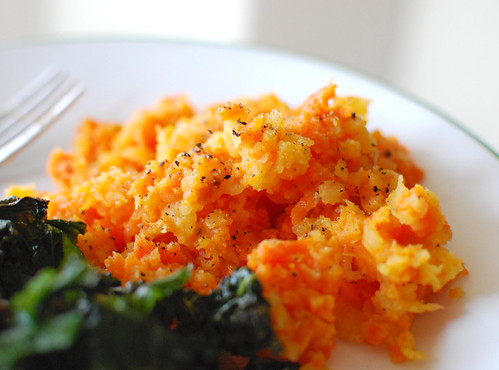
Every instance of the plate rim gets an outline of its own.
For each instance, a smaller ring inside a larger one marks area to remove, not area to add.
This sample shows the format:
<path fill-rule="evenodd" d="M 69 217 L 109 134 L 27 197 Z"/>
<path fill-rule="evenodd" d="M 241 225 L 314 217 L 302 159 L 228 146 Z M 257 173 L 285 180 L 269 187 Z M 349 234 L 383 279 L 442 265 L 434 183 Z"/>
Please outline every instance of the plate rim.
<path fill-rule="evenodd" d="M 449 113 L 444 111 L 422 98 L 380 77 L 373 74 L 339 61 L 317 56 L 283 47 L 266 45 L 247 41 L 227 42 L 218 42 L 214 40 L 205 40 L 185 38 L 142 36 L 135 37 L 127 36 L 109 37 L 100 37 L 45 38 L 25 40 L 0 44 L 0 53 L 5 52 L 38 47 L 86 44 L 123 44 L 130 43 L 139 44 L 178 45 L 216 49 L 234 50 L 273 55 L 277 57 L 289 58 L 324 67 L 337 69 L 365 80 L 389 91 L 400 97 L 409 101 L 437 116 L 451 126 L 455 127 L 488 152 L 499 161 L 499 153 L 493 147 Z"/>

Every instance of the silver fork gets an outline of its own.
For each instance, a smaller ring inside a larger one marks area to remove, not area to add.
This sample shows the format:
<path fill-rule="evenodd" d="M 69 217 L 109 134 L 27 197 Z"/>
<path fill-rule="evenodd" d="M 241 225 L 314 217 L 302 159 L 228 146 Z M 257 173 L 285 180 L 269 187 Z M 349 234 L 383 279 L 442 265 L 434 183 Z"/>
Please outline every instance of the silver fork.
<path fill-rule="evenodd" d="M 84 88 L 80 83 L 72 81 L 68 75 L 53 69 L 46 69 L 30 83 L 0 111 L 0 164 L 25 147 L 42 133 L 62 115 L 84 92 Z"/>

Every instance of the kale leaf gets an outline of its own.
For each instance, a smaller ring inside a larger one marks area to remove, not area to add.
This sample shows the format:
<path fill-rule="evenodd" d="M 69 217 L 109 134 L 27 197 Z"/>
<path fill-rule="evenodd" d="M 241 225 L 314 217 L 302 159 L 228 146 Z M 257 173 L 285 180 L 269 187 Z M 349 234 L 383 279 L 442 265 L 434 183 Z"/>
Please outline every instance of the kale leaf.
<path fill-rule="evenodd" d="M 221 353 L 245 356 L 248 369 L 270 368 L 279 369 L 297 368 L 295 364 L 286 363 L 275 360 L 257 358 L 260 350 L 277 348 L 270 321 L 268 303 L 261 297 L 261 288 L 254 274 L 246 268 L 239 269 L 222 281 L 218 289 L 206 297 L 182 288 L 190 277 L 190 268 L 181 269 L 168 278 L 148 283 L 135 283 L 122 286 L 114 279 L 95 270 L 81 258 L 73 254 L 65 260 L 59 269 L 45 268 L 27 283 L 23 290 L 14 295 L 10 302 L 11 318 L 9 327 L 0 332 L 0 368 L 33 369 L 47 368 L 54 369 L 70 368 L 77 369 L 215 369 L 220 367 Z"/>
<path fill-rule="evenodd" d="M 255 355 L 258 351 L 269 348 L 277 352 L 280 348 L 272 329 L 270 317 L 270 304 L 262 297 L 262 287 L 255 274 L 247 268 L 240 268 L 222 280 L 218 288 L 212 291 L 211 295 L 203 296 L 188 290 L 182 290 L 175 293 L 170 300 L 176 304 L 159 305 L 158 309 L 163 315 L 168 312 L 168 318 L 176 320 L 177 330 L 184 333 L 193 331 L 197 332 L 204 331 L 221 348 L 233 354 L 248 357 Z"/>
<path fill-rule="evenodd" d="M 0 201 L 0 298 L 8 299 L 17 291 L 40 269 L 47 266 L 56 267 L 61 263 L 65 253 L 70 250 L 75 252 L 80 251 L 74 243 L 78 234 L 84 233 L 86 224 L 79 222 L 73 222 L 61 220 L 46 220 L 48 200 L 29 197 L 19 198 L 14 196 Z"/>

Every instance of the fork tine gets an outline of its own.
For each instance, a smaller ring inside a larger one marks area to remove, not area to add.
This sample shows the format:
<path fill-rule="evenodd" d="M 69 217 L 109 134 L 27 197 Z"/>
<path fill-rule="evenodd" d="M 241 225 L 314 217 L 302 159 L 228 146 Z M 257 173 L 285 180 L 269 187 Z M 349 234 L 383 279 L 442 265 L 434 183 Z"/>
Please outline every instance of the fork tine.
<path fill-rule="evenodd" d="M 14 135 L 12 139 L 0 146 L 0 164 L 2 163 L 16 153 L 44 131 L 76 101 L 81 96 L 84 91 L 83 85 L 76 83 L 65 90 L 64 94 L 57 100 L 58 101 L 43 112 L 26 127 Z"/>
<path fill-rule="evenodd" d="M 0 120 L 14 113 L 18 107 L 22 106 L 30 99 L 34 96 L 45 87 L 53 82 L 57 77 L 61 75 L 61 72 L 52 68 L 47 68 L 38 75 L 20 91 L 17 95 L 4 105 L 0 111 Z"/>
<path fill-rule="evenodd" d="M 60 72 L 56 72 L 56 73 L 44 76 L 40 75 L 38 79 L 32 83 L 30 88 L 25 88 L 23 96 L 19 95 L 18 99 L 14 100 L 13 106 L 9 109 L 9 113 L 5 114 L 4 120 L 0 125 L 0 135 L 6 132 L 11 127 L 15 125 L 48 100 L 51 96 L 68 78 Z"/>

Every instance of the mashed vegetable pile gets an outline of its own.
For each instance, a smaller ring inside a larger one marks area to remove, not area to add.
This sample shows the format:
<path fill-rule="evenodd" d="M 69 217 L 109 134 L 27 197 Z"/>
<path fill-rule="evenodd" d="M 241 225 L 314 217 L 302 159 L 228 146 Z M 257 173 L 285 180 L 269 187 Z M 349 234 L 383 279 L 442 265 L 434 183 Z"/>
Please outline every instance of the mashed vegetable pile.
<path fill-rule="evenodd" d="M 437 196 L 419 184 L 424 174 L 412 161 L 406 149 L 394 139 L 366 129 L 367 100 L 335 96 L 335 85 L 330 84 L 309 97 L 298 108 L 291 108 L 271 94 L 254 99 L 245 98 L 197 111 L 184 96 L 164 98 L 154 106 L 136 113 L 124 125 L 87 120 L 80 126 L 72 153 L 55 150 L 48 163 L 49 172 L 59 187 L 58 192 L 41 195 L 50 200 L 48 216 L 87 223 L 87 232 L 79 237 L 78 245 L 90 263 L 107 271 L 122 281 L 148 281 L 171 274 L 191 262 L 194 271 L 187 286 L 205 295 L 216 287 L 222 278 L 243 265 L 255 271 L 264 288 L 264 296 L 270 302 L 273 327 L 283 346 L 283 357 L 311 367 L 323 367 L 335 346 L 335 337 L 388 347 L 393 361 L 421 359 L 423 354 L 416 349 L 410 326 L 416 314 L 441 309 L 440 305 L 432 302 L 432 296 L 466 270 L 461 260 L 443 246 L 451 239 L 451 231 L 441 211 Z M 21 196 L 30 191 L 13 187 L 11 193 Z"/>

